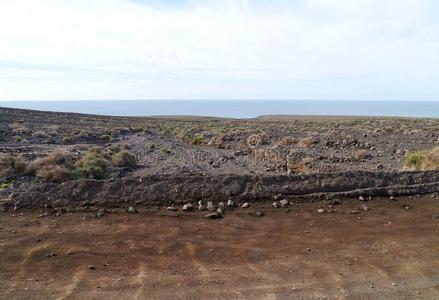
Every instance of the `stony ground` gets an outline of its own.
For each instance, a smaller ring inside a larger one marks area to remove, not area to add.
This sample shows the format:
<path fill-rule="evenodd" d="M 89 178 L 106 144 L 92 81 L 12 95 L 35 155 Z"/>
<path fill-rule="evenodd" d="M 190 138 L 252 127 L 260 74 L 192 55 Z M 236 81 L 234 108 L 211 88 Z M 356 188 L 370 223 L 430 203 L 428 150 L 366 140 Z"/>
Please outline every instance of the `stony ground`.
<path fill-rule="evenodd" d="M 129 174 L 138 176 L 152 174 L 254 174 L 315 173 L 336 172 L 350 170 L 395 171 L 403 168 L 405 153 L 415 149 L 430 149 L 439 143 L 439 119 L 378 118 L 356 117 L 265 117 L 238 120 L 191 117 L 149 117 L 141 118 L 96 116 L 75 114 L 53 113 L 0 108 L 0 152 L 9 153 L 21 153 L 29 160 L 59 150 L 75 160 L 88 149 L 96 146 L 106 150 L 111 144 L 117 144 L 136 155 L 139 166 Z"/>
<path fill-rule="evenodd" d="M 330 210 L 326 203 L 305 203 L 277 209 L 260 204 L 226 213 L 224 219 L 214 220 L 205 219 L 206 212 L 173 212 L 165 210 L 140 212 L 136 214 L 115 211 L 97 219 L 94 212 L 63 213 L 59 216 L 40 214 L 40 211 L 30 212 L 0 213 L 0 299 L 262 299 L 439 299 L 439 201 L 428 195 L 421 198 L 375 199 L 366 203 L 369 209 L 365 212 L 357 199 L 346 200 L 341 204 L 332 207 L 333 213 L 318 213 L 318 209 Z M 261 210 L 265 215 L 259 218 L 254 214 Z"/>

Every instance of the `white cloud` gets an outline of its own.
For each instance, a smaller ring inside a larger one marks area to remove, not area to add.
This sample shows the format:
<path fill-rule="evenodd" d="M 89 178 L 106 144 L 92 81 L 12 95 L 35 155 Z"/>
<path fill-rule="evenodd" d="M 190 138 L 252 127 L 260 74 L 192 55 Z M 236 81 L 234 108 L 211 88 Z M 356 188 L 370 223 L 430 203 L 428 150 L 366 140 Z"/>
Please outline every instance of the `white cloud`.
<path fill-rule="evenodd" d="M 434 0 L 358 0 L 354 1 L 308 0 L 297 1 L 229 0 L 187 1 L 180 5 L 150 5 L 151 1 L 111 0 L 38 0 L 0 0 L 0 99 L 121 98 L 292 98 L 361 98 L 361 92 L 355 95 L 349 86 L 343 91 L 343 83 L 348 85 L 354 81 L 400 81 L 411 86 L 410 97 L 416 96 L 416 91 L 426 86 L 421 83 L 439 77 L 439 22 L 434 20 Z M 389 83 L 389 90 L 377 89 L 376 97 L 402 97 L 401 92 Z M 341 86 L 339 90 L 327 89 L 320 81 L 335 82 Z M 294 87 L 306 81 L 311 82 L 309 90 Z M 330 92 L 327 96 L 315 92 L 319 87 Z"/>

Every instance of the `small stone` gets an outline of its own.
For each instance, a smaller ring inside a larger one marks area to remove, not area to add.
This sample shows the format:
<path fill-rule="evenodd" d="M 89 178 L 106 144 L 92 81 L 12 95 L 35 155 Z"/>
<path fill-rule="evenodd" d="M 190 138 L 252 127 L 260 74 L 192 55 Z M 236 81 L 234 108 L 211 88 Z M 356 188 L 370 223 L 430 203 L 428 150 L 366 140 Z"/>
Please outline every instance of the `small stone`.
<path fill-rule="evenodd" d="M 193 205 L 190 203 L 186 203 L 188 204 L 183 205 L 183 211 L 188 211 L 193 209 Z"/>
<path fill-rule="evenodd" d="M 137 213 L 136 207 L 135 209 L 133 206 L 129 206 L 127 210 L 127 212 L 132 214 Z"/>
<path fill-rule="evenodd" d="M 235 205 L 234 201 L 230 199 L 229 199 L 227 203 L 227 207 L 234 207 Z"/>
<path fill-rule="evenodd" d="M 223 218 L 223 215 L 219 213 L 214 213 L 206 215 L 206 218 L 211 219 L 219 219 Z"/>
<path fill-rule="evenodd" d="M 215 211 L 215 207 L 212 201 L 208 201 L 210 202 L 207 202 L 207 210 L 210 211 Z"/>
<path fill-rule="evenodd" d="M 251 205 L 249 203 L 245 202 L 244 205 L 243 203 L 241 207 L 243 208 L 247 208 Z"/>
<path fill-rule="evenodd" d="M 279 203 L 276 201 L 272 203 L 272 205 L 274 208 L 278 208 L 279 207 Z"/>
<path fill-rule="evenodd" d="M 364 204 L 363 204 L 360 206 L 362 210 L 366 212 L 370 210 L 368 206 Z"/>
<path fill-rule="evenodd" d="M 396 286 L 396 283 L 392 283 L 392 286 Z"/>
<path fill-rule="evenodd" d="M 281 207 L 285 207 L 288 206 L 289 202 L 287 200 L 283 199 L 284 200 L 280 200 L 279 202 L 281 206 Z"/>
<path fill-rule="evenodd" d="M 51 252 L 45 256 L 50 257 L 54 257 L 58 255 L 54 252 Z"/>
<path fill-rule="evenodd" d="M 217 210 L 216 210 L 218 214 L 222 214 L 223 212 L 222 208 L 217 208 Z"/>
<path fill-rule="evenodd" d="M 359 201 L 365 201 L 365 198 L 363 196 L 359 196 L 358 200 L 359 198 Z"/>
<path fill-rule="evenodd" d="M 409 210 L 410 208 L 410 206 L 406 205 L 405 205 L 402 207 L 406 210 Z"/>
<path fill-rule="evenodd" d="M 389 200 L 393 201 L 397 201 L 396 200 L 394 196 L 390 196 L 389 199 Z"/>
<path fill-rule="evenodd" d="M 255 216 L 260 217 L 264 216 L 264 213 L 260 211 L 256 211 L 255 214 Z"/>
<path fill-rule="evenodd" d="M 322 214 L 326 213 L 324 212 L 326 211 L 322 208 L 319 208 L 317 211 L 317 213 Z"/>
<path fill-rule="evenodd" d="M 94 267 L 96 266 L 91 265 L 90 266 L 89 264 L 88 269 L 93 270 L 97 269 Z"/>
<path fill-rule="evenodd" d="M 101 218 L 105 215 L 105 211 L 104 209 L 100 209 L 96 214 L 96 218 Z"/>
<path fill-rule="evenodd" d="M 179 209 L 173 206 L 168 206 L 166 209 L 170 211 L 176 211 Z"/>
<path fill-rule="evenodd" d="M 198 210 L 203 211 L 201 210 L 205 210 L 205 208 L 202 202 L 202 200 L 199 200 L 198 203 Z"/>
<path fill-rule="evenodd" d="M 219 201 L 218 206 L 223 207 L 224 207 L 224 202 L 220 202 Z"/>

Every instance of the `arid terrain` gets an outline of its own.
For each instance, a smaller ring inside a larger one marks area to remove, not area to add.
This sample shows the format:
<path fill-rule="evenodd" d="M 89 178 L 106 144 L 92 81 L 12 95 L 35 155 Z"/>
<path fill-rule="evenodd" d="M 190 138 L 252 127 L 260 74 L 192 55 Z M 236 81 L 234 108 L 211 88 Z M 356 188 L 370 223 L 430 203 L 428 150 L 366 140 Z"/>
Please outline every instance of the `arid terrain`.
<path fill-rule="evenodd" d="M 368 117 L 333 117 L 265 116 L 253 119 L 228 119 L 201 117 L 116 117 L 46 112 L 0 108 L 0 299 L 7 299 L 319 299 L 439 299 L 439 147 L 439 119 Z"/>
<path fill-rule="evenodd" d="M 439 299 L 439 200 L 429 195 L 421 198 L 402 197 L 391 201 L 382 197 L 366 203 L 370 211 L 362 211 L 358 199 L 346 200 L 335 208 L 333 213 L 323 214 L 316 213 L 319 207 L 329 208 L 325 203 L 304 203 L 277 209 L 261 204 L 227 213 L 222 220 L 206 220 L 203 212 L 144 211 L 133 215 L 117 210 L 98 220 L 92 212 L 53 214 L 42 217 L 39 212 L 5 213 L 0 214 L 0 299 L 248 299 Z M 264 211 L 266 216 L 256 217 L 255 211 Z"/>

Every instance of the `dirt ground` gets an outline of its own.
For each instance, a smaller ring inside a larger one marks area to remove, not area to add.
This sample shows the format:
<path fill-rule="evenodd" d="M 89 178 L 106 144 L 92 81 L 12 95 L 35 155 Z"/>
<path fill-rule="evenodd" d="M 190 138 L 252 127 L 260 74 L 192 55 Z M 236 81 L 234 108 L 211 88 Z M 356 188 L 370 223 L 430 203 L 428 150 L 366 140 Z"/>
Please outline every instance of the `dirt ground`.
<path fill-rule="evenodd" d="M 115 211 L 97 220 L 92 212 L 65 213 L 59 216 L 51 215 L 41 217 L 39 212 L 0 213 L 0 299 L 276 299 L 439 299 L 439 200 L 428 195 L 421 198 L 400 198 L 395 201 L 376 199 L 367 203 L 370 211 L 362 211 L 358 200 L 345 200 L 342 204 L 333 207 L 334 213 L 317 214 L 319 206 L 328 209 L 325 203 L 305 203 L 277 209 L 260 204 L 226 213 L 224 219 L 210 220 L 204 218 L 206 212 L 169 212 L 165 210 L 149 211 L 131 214 Z M 255 216 L 254 211 L 263 211 L 265 215 L 260 217 Z"/>

